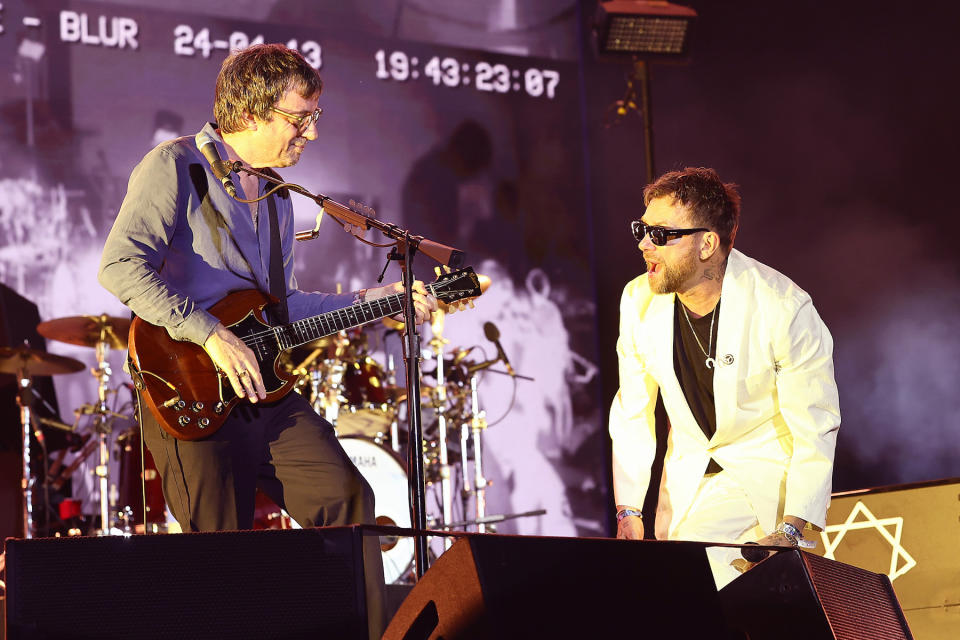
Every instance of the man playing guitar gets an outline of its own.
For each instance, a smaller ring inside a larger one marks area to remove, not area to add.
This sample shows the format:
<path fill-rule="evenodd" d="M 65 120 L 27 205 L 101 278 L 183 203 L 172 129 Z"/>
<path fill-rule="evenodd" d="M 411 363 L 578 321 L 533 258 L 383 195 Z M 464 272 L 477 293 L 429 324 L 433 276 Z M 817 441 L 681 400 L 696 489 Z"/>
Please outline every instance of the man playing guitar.
<path fill-rule="evenodd" d="M 293 392 L 271 402 L 254 351 L 207 310 L 230 293 L 253 288 L 282 300 L 271 309 L 272 323 L 281 324 L 401 292 L 401 283 L 342 295 L 299 291 L 293 273 L 294 216 L 289 194 L 280 192 L 246 205 L 230 196 L 200 149 L 212 143 L 221 158 L 266 171 L 296 164 L 309 141 L 317 140 L 321 79 L 299 53 L 276 43 L 236 51 L 226 59 L 217 78 L 214 111 L 218 124 L 207 124 L 199 134 L 166 142 L 151 150 L 132 172 L 126 196 L 104 247 L 99 280 L 144 322 L 164 328 L 171 338 L 200 345 L 240 400 L 216 431 L 205 437 L 182 441 L 160 428 L 152 412 L 141 410 L 144 439 L 160 470 L 166 503 L 184 531 L 210 531 L 252 528 L 255 488 L 259 487 L 303 527 L 374 523 L 374 493 L 340 446 L 331 425 L 313 411 L 306 399 Z M 365 536 L 364 546 L 370 636 L 381 637 L 383 577 L 378 538 Z M 251 201 L 270 191 L 268 182 L 245 173 L 235 186 L 239 197 Z M 415 300 L 418 322 L 423 322 L 436 307 L 436 300 L 417 282 Z M 182 420 L 190 421 L 190 407 L 184 407 Z"/>

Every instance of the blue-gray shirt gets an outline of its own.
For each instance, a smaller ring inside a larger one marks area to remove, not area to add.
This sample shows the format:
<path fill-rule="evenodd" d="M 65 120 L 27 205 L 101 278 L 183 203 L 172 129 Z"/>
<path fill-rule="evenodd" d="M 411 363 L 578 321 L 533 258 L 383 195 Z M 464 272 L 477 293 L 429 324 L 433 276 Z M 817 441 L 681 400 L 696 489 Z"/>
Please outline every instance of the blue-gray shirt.
<path fill-rule="evenodd" d="M 233 291 L 256 288 L 269 293 L 270 228 L 268 215 L 259 215 L 256 228 L 248 205 L 230 198 L 198 149 L 194 137 L 185 137 L 160 144 L 146 155 L 131 174 L 126 195 L 103 250 L 98 281 L 143 320 L 166 328 L 172 338 L 204 344 L 218 320 L 205 310 Z M 349 305 L 355 300 L 352 293 L 339 295 L 298 291 L 293 269 L 294 219 L 290 197 L 276 199 L 290 320 L 293 321 Z M 213 124 L 206 124 L 201 134 L 214 140 L 221 157 L 228 157 Z M 262 194 L 265 181 L 261 180 L 259 188 Z"/>

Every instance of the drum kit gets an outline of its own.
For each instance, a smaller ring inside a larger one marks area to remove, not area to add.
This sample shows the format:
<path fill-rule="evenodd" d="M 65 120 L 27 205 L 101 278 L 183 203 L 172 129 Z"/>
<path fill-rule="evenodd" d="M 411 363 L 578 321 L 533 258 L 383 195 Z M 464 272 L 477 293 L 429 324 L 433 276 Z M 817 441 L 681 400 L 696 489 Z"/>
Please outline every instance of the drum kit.
<path fill-rule="evenodd" d="M 130 385 L 110 386 L 113 375 L 108 359 L 111 349 L 125 349 L 131 320 L 107 315 L 60 318 L 41 323 L 36 330 L 47 339 L 95 349 L 95 366 L 88 369 L 96 380 L 96 401 L 78 407 L 73 425 L 34 415 L 32 383 L 34 377 L 73 374 L 87 368 L 79 360 L 25 347 L 0 348 L 0 372 L 16 375 L 23 442 L 23 537 L 38 535 L 110 535 L 143 532 L 171 532 L 179 529 L 166 513 L 158 475 L 134 421 L 134 403 L 107 405 Z M 405 414 L 409 404 L 404 387 L 397 385 L 394 356 L 384 355 L 385 363 L 379 362 L 367 343 L 377 328 L 344 332 L 289 351 L 285 364 L 299 379 L 296 389 L 333 425 L 344 449 L 375 491 L 378 524 L 407 527 L 411 525 L 405 458 L 407 439 Z M 470 362 L 468 349 L 448 349 L 442 331 L 446 308 L 433 315 L 433 336 L 423 356 L 435 363 L 433 370 L 424 373 L 420 402 L 424 417 L 423 453 L 426 483 L 438 497 L 439 512 L 428 517 L 428 527 L 488 530 L 481 442 L 486 420 L 478 400 L 478 372 L 500 361 Z M 48 515 L 42 528 L 34 520 L 35 491 L 63 490 L 65 481 L 96 452 L 93 472 L 98 488 L 98 513 L 87 518 L 80 512 L 79 502 L 67 496 L 59 502 L 59 514 Z M 410 571 L 414 554 L 413 539 L 381 539 L 387 582 L 396 582 Z M 33 470 L 30 449 L 31 434 L 42 444 L 43 426 L 73 433 L 73 461 L 65 463 L 66 449 L 44 453 L 42 471 Z M 290 528 L 298 526 L 264 495 L 257 495 L 255 528 Z M 403 330 L 402 324 L 386 318 L 386 332 Z M 454 523 L 456 496 L 459 496 L 459 522 Z M 119 456 L 119 465 L 110 463 L 113 456 Z"/>
<path fill-rule="evenodd" d="M 39 481 L 45 493 L 45 505 L 49 507 L 49 490 L 59 491 L 70 476 L 96 448 L 99 452 L 95 473 L 98 478 L 100 497 L 100 522 L 104 523 L 97 532 L 104 534 L 110 533 L 109 494 L 109 438 L 115 418 L 126 417 L 108 408 L 108 397 L 117 391 L 110 389 L 109 383 L 112 372 L 108 360 L 109 349 L 124 348 L 130 320 L 102 315 L 68 317 L 42 323 L 36 327 L 39 334 L 47 338 L 74 345 L 93 347 L 96 353 L 96 367 L 89 369 L 97 380 L 97 401 L 83 405 L 75 412 L 76 418 L 72 426 L 55 419 L 35 416 L 33 410 L 36 394 L 33 389 L 33 378 L 74 373 L 87 368 L 78 360 L 26 347 L 7 347 L 0 349 L 0 372 L 15 374 L 18 388 L 17 403 L 19 407 L 23 441 L 23 469 L 21 481 L 23 510 L 22 521 L 23 536 L 29 538 L 37 533 L 34 520 L 34 489 Z M 65 449 L 51 462 L 44 451 L 42 473 L 33 474 L 30 444 L 32 433 L 42 448 L 46 450 L 43 426 L 76 434 L 82 416 L 92 416 L 92 428 L 78 439 L 83 444 L 79 459 L 68 465 L 63 465 Z M 44 533 L 49 534 L 57 527 L 50 522 L 51 514 L 49 508 L 43 512 Z M 61 502 L 61 510 L 75 511 L 75 505 L 66 500 L 66 506 Z"/>

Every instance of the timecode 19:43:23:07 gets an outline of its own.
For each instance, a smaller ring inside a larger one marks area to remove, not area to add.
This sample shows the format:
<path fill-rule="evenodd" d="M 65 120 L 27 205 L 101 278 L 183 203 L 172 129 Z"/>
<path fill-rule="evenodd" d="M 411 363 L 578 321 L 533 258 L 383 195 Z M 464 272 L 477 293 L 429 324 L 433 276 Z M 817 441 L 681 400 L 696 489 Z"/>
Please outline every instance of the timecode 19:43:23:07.
<path fill-rule="evenodd" d="M 452 88 L 466 86 L 482 91 L 502 93 L 523 92 L 532 97 L 545 97 L 552 100 L 555 96 L 561 75 L 556 70 L 531 67 L 524 69 L 512 68 L 506 64 L 481 61 L 471 64 L 452 57 L 431 56 L 422 66 L 419 58 L 397 50 L 388 53 L 381 49 L 375 53 L 376 77 L 381 80 L 401 82 L 416 81 L 421 78 L 429 79 L 434 85 Z"/>

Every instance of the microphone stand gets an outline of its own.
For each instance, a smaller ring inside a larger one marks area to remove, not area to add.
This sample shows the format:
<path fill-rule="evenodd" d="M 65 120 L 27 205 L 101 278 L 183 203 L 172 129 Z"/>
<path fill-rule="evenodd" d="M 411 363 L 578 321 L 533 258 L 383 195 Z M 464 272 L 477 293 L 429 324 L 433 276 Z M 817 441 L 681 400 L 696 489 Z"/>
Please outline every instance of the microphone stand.
<path fill-rule="evenodd" d="M 235 173 L 244 172 L 300 194 L 315 201 L 325 213 L 331 215 L 342 223 L 367 230 L 375 229 L 396 242 L 403 270 L 405 338 L 403 347 L 406 364 L 406 388 L 409 407 L 408 413 L 409 447 L 408 454 L 410 474 L 408 482 L 412 527 L 419 531 L 426 531 L 425 484 L 423 466 L 423 443 L 420 399 L 420 339 L 418 331 L 413 293 L 414 274 L 413 259 L 418 251 L 442 264 L 455 268 L 463 265 L 464 252 L 410 233 L 394 224 L 384 222 L 357 212 L 322 194 L 313 194 L 299 185 L 283 182 L 276 174 L 272 175 L 247 167 L 237 160 L 229 167 Z M 415 569 L 417 580 L 427 571 L 428 547 L 425 534 L 419 534 L 414 537 Z M 315 240 L 319 234 L 319 220 L 314 230 L 295 233 L 297 241 Z M 264 197 L 273 193 L 271 189 Z"/>
<path fill-rule="evenodd" d="M 426 528 L 425 491 L 424 487 L 422 419 L 420 401 L 420 362 L 421 356 L 420 341 L 413 295 L 414 272 L 412 263 L 417 249 L 410 241 L 410 235 L 408 230 L 399 246 L 403 257 L 404 313 L 405 326 L 403 354 L 406 364 L 406 383 L 408 403 L 408 428 L 410 436 L 408 443 L 409 494 L 413 527 L 422 530 Z M 415 570 L 418 580 L 427 571 L 428 547 L 426 537 L 418 534 L 414 539 L 415 555 Z"/>

